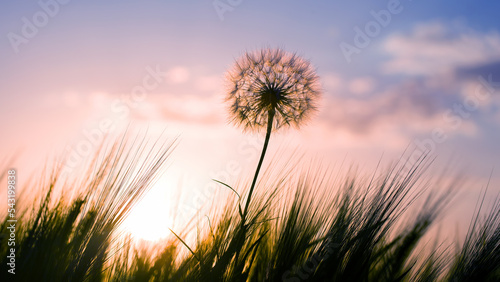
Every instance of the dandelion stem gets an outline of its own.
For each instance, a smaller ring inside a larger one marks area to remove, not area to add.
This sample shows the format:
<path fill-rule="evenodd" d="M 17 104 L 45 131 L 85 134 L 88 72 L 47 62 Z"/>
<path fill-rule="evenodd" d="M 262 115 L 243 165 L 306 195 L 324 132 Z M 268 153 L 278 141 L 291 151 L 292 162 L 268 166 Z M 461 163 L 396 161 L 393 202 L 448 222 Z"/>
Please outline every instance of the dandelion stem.
<path fill-rule="evenodd" d="M 263 162 L 268 145 L 269 142 L 272 129 L 274 116 L 275 114 L 275 110 L 273 107 L 269 112 L 268 116 L 267 129 L 265 140 L 262 151 L 261 155 L 256 171 L 255 176 L 254 176 L 247 200 L 245 206 L 243 214 L 243 223 L 244 223 L 247 213 L 248 209 L 251 199 L 253 191 L 255 187 L 260 170 Z"/>

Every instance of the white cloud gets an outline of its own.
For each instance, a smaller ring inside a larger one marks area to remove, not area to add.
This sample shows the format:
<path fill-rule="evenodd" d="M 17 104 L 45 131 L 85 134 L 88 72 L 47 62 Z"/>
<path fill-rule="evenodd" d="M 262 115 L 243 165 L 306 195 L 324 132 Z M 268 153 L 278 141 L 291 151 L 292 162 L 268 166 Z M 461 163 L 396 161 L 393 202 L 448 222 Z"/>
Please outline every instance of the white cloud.
<path fill-rule="evenodd" d="M 185 67 L 181 66 L 177 66 L 168 70 L 167 73 L 166 78 L 168 83 L 176 84 L 180 84 L 184 83 L 188 81 L 190 77 L 190 70 Z"/>
<path fill-rule="evenodd" d="M 404 35 L 400 34 L 389 36 L 383 45 L 384 50 L 393 57 L 381 68 L 387 73 L 400 73 L 414 75 L 433 75 L 437 73 L 445 73 L 461 67 L 467 67 L 486 63 L 500 59 L 500 33 L 494 32 L 485 34 L 460 26 L 448 26 L 442 23 L 435 22 L 416 26 L 409 35 Z"/>

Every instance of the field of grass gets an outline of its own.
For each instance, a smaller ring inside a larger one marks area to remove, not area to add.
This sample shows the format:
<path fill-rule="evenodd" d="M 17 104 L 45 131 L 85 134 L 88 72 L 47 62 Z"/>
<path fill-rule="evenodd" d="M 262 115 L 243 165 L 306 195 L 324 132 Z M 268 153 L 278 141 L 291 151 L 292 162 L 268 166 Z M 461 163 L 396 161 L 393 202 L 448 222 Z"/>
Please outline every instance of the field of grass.
<path fill-rule="evenodd" d="M 425 175 L 431 162 L 424 156 L 410 168 L 403 163 L 398 163 L 367 178 L 353 172 L 342 176 L 313 164 L 304 168 L 292 163 L 285 167 L 272 169 L 280 172 L 278 176 L 264 172 L 255 187 L 254 196 L 245 213 L 242 206 L 248 195 L 249 182 L 233 187 L 228 183 L 220 186 L 231 193 L 227 205 L 193 224 L 197 228 L 195 244 L 189 243 L 183 238 L 191 230 L 172 230 L 172 240 L 154 248 L 138 248 L 118 234 L 119 227 L 133 206 L 164 171 L 167 158 L 176 142 L 163 144 L 155 150 L 146 150 L 145 142 L 127 145 L 122 141 L 98 153 L 83 176 L 62 177 L 60 168 L 56 167 L 38 183 L 22 189 L 41 192 L 32 203 L 21 205 L 25 209 L 17 210 L 15 276 L 7 272 L 9 260 L 9 217 L 4 214 L 0 227 L 1 281 L 500 281 L 500 201 L 496 201 L 492 209 L 485 213 L 480 209 L 485 199 L 480 199 L 464 243 L 450 246 L 435 242 L 425 242 L 425 236 L 438 218 L 445 213 L 460 182 L 459 178 L 443 186 Z M 1 181 L 5 182 L 8 168 L 4 168 Z M 427 252 L 420 246 L 425 243 Z"/>

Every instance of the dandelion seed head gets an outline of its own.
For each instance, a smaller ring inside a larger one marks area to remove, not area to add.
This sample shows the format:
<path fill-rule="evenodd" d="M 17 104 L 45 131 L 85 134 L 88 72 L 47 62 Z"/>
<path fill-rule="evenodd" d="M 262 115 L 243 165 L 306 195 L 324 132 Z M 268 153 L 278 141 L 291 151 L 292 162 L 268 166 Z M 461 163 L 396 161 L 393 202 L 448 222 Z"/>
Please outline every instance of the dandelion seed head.
<path fill-rule="evenodd" d="M 281 49 L 271 49 L 267 48 L 258 51 L 248 52 L 238 59 L 231 70 L 226 74 L 227 92 L 226 101 L 229 105 L 231 121 L 245 130 L 256 131 L 266 128 L 270 113 L 274 113 L 273 123 L 273 130 L 286 126 L 293 126 L 297 128 L 305 122 L 317 108 L 316 103 L 321 94 L 321 88 L 318 77 L 312 65 L 307 61 L 293 53 L 286 52 Z"/>

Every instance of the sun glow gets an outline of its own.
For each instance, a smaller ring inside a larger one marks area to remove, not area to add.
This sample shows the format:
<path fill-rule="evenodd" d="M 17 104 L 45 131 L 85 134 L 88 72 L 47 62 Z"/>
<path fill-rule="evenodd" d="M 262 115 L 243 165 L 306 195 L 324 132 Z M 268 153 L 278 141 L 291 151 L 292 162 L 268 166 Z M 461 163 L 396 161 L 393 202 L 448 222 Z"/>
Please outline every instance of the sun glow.
<path fill-rule="evenodd" d="M 172 189 L 173 187 L 171 182 L 161 178 L 132 209 L 126 220 L 123 223 L 123 231 L 130 234 L 133 238 L 138 240 L 157 241 L 168 237 L 171 233 L 169 228 L 172 228 L 173 221 L 172 220 L 172 210 L 173 204 L 171 200 Z"/>

